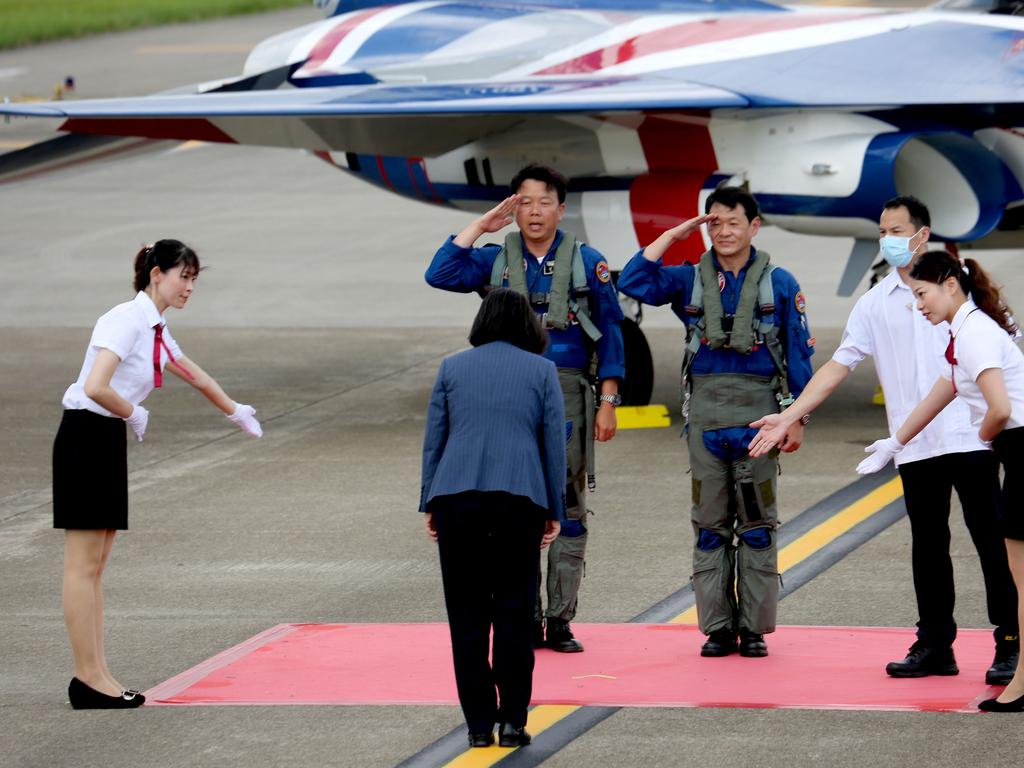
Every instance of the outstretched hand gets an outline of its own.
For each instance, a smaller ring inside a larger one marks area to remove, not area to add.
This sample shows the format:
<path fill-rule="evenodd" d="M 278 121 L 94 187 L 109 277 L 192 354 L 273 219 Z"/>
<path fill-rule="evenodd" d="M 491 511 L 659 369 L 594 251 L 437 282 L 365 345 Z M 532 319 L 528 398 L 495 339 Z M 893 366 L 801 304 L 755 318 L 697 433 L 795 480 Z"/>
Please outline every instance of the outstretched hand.
<path fill-rule="evenodd" d="M 493 233 L 513 223 L 515 211 L 519 205 L 521 197 L 519 194 L 513 194 L 505 199 L 478 219 L 477 223 L 482 230 L 487 233 Z"/>
<path fill-rule="evenodd" d="M 866 453 L 873 454 L 860 462 L 856 468 L 857 474 L 871 474 L 877 472 L 886 466 L 904 447 L 894 436 L 875 441 L 864 449 Z"/>
<path fill-rule="evenodd" d="M 781 414 L 769 414 L 749 424 L 750 428 L 756 428 L 760 430 L 748 445 L 748 450 L 751 456 L 756 458 L 767 453 L 777 446 L 782 447 L 787 441 L 787 436 L 790 426 Z"/>

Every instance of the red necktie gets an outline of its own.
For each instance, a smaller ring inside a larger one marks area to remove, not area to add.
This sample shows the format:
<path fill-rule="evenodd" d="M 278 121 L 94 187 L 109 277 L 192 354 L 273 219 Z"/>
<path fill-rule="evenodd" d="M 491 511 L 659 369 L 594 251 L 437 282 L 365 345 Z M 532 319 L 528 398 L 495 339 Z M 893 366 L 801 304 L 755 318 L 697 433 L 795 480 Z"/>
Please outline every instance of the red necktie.
<path fill-rule="evenodd" d="M 169 359 L 169 363 L 177 368 L 185 374 L 190 380 L 194 380 L 194 377 L 190 371 L 177 363 L 170 349 L 163 340 L 162 336 L 163 324 L 157 324 L 154 328 L 155 335 L 154 340 L 153 365 L 154 371 L 154 388 L 161 388 L 162 384 L 161 351 L 161 347 L 166 351 Z"/>
<path fill-rule="evenodd" d="M 955 366 L 957 363 L 954 352 L 954 336 L 950 330 L 950 337 L 949 342 L 945 351 L 945 358 L 951 367 L 951 379 L 954 395 L 958 394 L 955 382 Z"/>
<path fill-rule="evenodd" d="M 154 328 L 155 333 L 154 340 L 153 360 L 154 378 L 154 388 L 161 388 L 162 384 L 161 349 L 163 344 L 162 333 L 163 324 L 157 324 Z"/>

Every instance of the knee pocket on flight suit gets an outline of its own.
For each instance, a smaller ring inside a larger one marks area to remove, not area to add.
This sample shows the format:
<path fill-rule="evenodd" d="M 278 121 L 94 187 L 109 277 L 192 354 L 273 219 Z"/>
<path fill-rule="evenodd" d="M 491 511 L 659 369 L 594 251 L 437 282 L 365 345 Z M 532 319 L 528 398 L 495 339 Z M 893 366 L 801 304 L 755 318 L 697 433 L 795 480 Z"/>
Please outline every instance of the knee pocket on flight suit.
<path fill-rule="evenodd" d="M 546 590 L 548 599 L 547 616 L 561 618 L 567 621 L 574 618 L 580 584 L 585 574 L 585 553 L 587 536 L 585 528 L 580 536 L 558 536 L 549 548 Z"/>
<path fill-rule="evenodd" d="M 736 608 L 735 594 L 733 588 L 733 575 L 735 564 L 735 550 L 722 539 L 722 544 L 710 550 L 695 548 L 693 556 L 693 572 L 691 578 L 697 610 L 699 628 L 705 635 L 720 629 L 733 627 Z"/>
<path fill-rule="evenodd" d="M 777 554 L 773 531 L 765 526 L 741 533 L 736 554 L 737 568 L 737 579 L 736 590 L 739 602 L 739 623 L 740 627 L 756 633 L 774 632 L 779 597 L 780 585 L 777 563 Z M 761 545 L 767 540 L 768 546 L 758 548 L 754 545 Z"/>

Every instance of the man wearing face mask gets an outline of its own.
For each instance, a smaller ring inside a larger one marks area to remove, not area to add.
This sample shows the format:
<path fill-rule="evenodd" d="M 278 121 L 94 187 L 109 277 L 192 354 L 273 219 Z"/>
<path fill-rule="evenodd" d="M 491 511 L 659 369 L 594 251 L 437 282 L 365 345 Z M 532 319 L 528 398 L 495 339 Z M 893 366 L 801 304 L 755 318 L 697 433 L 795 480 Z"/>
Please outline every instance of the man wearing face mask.
<path fill-rule="evenodd" d="M 896 456 L 911 530 L 913 576 L 918 609 L 917 638 L 904 660 L 890 662 L 885 669 L 893 678 L 959 674 L 952 647 L 957 632 L 953 614 L 955 596 L 948 521 L 952 489 L 956 489 L 971 536 L 979 556 L 986 589 L 988 617 L 995 626 L 995 658 L 986 673 L 986 684 L 1003 686 L 1014 676 L 1019 650 L 1016 594 L 1000 532 L 997 508 L 999 490 L 997 461 L 972 428 L 967 406 L 958 398 Z M 950 337 L 948 324 L 933 325 L 917 311 L 907 276 L 924 250 L 930 234 L 930 216 L 925 204 L 910 195 L 887 200 L 880 217 L 880 254 L 896 269 L 858 300 L 849 318 L 838 350 L 815 374 L 795 403 L 782 414 L 771 414 L 752 425 L 762 429 L 750 444 L 752 456 L 760 454 L 781 440 L 790 423 L 818 407 L 867 356 L 873 357 L 884 395 L 888 421 L 892 434 L 927 394 L 945 364 L 944 353 Z"/>

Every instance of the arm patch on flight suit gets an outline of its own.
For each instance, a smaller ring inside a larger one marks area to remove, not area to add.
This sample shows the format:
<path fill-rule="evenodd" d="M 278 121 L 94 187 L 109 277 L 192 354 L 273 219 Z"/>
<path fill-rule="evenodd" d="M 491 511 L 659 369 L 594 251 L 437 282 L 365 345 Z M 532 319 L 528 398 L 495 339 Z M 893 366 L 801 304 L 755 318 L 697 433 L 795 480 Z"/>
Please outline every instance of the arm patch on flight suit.
<path fill-rule="evenodd" d="M 806 300 L 804 295 L 802 291 L 798 291 L 794 298 L 794 304 L 795 308 L 798 313 L 803 314 L 806 312 Z"/>
<path fill-rule="evenodd" d="M 607 262 L 602 260 L 595 266 L 595 272 L 598 279 L 603 283 L 608 283 L 611 278 L 610 271 Z"/>

